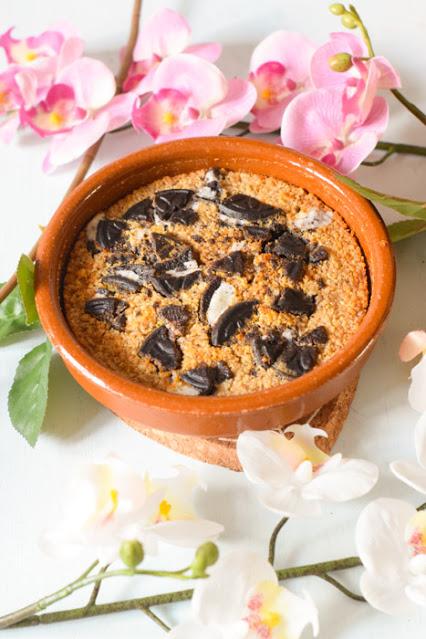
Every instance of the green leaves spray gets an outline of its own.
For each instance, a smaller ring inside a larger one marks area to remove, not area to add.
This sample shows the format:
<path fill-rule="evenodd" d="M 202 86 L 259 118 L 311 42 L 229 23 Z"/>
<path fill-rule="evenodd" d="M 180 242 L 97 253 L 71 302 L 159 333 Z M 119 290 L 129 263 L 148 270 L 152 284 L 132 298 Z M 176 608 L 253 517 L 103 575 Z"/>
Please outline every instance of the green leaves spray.
<path fill-rule="evenodd" d="M 19 362 L 8 399 L 8 408 L 11 421 L 16 430 L 26 439 L 31 446 L 35 446 L 42 427 L 46 410 L 48 395 L 48 381 L 52 350 L 51 344 L 47 340 L 26 354 Z M 22 254 L 17 269 L 17 277 L 18 285 L 12 292 L 0 305 L 0 342 L 13 335 L 31 330 L 40 326 L 35 302 L 34 287 L 34 264 L 28 256 Z"/>

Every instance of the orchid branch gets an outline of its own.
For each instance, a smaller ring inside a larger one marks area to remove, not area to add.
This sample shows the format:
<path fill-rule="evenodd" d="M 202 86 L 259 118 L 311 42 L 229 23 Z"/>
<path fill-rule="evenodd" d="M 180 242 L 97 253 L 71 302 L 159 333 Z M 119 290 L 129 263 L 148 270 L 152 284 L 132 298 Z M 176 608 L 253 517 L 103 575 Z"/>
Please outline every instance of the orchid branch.
<path fill-rule="evenodd" d="M 365 602 L 367 600 L 363 596 L 358 594 L 354 593 L 341 583 L 337 580 L 326 573 L 321 575 L 318 575 L 318 577 L 332 585 L 345 595 L 353 600 L 361 602 Z"/>
<path fill-rule="evenodd" d="M 188 600 L 192 598 L 193 590 L 184 590 L 103 604 L 96 604 L 88 608 L 87 606 L 50 613 L 36 614 L 78 589 L 74 582 L 51 595 L 42 599 L 35 603 L 0 618 L 0 629 L 11 627 L 21 627 L 52 623 L 138 609 L 143 611 L 154 606 Z M 279 581 L 308 576 L 315 576 L 319 577 L 330 572 L 348 569 L 361 566 L 361 560 L 357 557 L 349 557 L 341 559 L 333 560 L 312 564 L 280 569 L 276 571 Z M 122 569 L 87 578 L 79 587 L 114 576 L 133 576 L 142 574 L 148 575 L 176 577 L 186 579 L 193 578 L 180 575 L 181 571 L 174 572 L 162 571 L 150 571 Z"/>
<path fill-rule="evenodd" d="M 373 161 L 364 161 L 361 163 L 363 166 L 367 166 L 371 167 L 378 166 L 382 164 L 390 157 L 395 154 L 395 150 L 392 146 L 386 153 L 384 153 L 380 159 Z"/>
<path fill-rule="evenodd" d="M 160 627 L 168 633 L 171 629 L 165 622 L 148 607 L 145 608 L 141 608 L 141 611 L 149 618 L 153 621 Z"/>
<path fill-rule="evenodd" d="M 96 602 L 102 582 L 100 580 L 96 582 L 94 586 L 88 602 L 87 605 L 88 608 L 92 607 Z M 107 570 L 109 566 L 109 563 L 101 568 L 98 574 L 103 575 Z"/>
<path fill-rule="evenodd" d="M 129 70 L 132 60 L 132 56 L 139 30 L 139 26 L 142 3 L 142 0 L 134 0 L 129 37 L 121 65 L 116 79 L 117 85 L 117 93 L 121 92 L 123 83 Z M 102 136 L 97 142 L 87 149 L 83 156 L 72 181 L 65 194 L 64 199 L 73 191 L 75 187 L 83 181 L 87 174 L 95 158 L 105 136 Z M 0 304 L 10 294 L 17 284 L 16 273 L 14 273 L 9 279 L 0 289 Z M 38 240 L 28 253 L 28 257 L 34 262 L 39 242 Z"/>
<path fill-rule="evenodd" d="M 283 517 L 278 523 L 275 527 L 272 533 L 269 544 L 268 561 L 273 565 L 275 557 L 275 551 L 277 538 L 280 532 L 288 520 L 288 517 Z"/>

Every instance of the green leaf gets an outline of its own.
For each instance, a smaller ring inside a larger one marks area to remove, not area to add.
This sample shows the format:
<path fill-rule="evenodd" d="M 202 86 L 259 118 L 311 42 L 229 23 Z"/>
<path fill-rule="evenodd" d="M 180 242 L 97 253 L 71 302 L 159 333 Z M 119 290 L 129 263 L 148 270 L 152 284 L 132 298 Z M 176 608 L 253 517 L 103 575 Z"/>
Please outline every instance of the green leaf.
<path fill-rule="evenodd" d="M 17 278 L 19 289 L 25 312 L 27 325 L 30 325 L 38 321 L 38 316 L 35 303 L 34 284 L 34 278 L 35 266 L 31 259 L 26 255 L 22 255 L 19 261 L 17 271 Z"/>
<path fill-rule="evenodd" d="M 338 179 L 349 186 L 357 192 L 370 200 L 378 202 L 387 207 L 393 209 L 406 216 L 409 216 L 426 220 L 426 202 L 406 199 L 388 195 L 368 188 L 361 185 L 355 181 L 345 176 L 337 175 Z"/>
<path fill-rule="evenodd" d="M 38 322 L 28 325 L 26 321 L 26 317 L 18 287 L 15 288 L 4 301 L 0 303 L 0 342 L 12 335 L 34 329 L 38 326 Z M 0 288 L 2 285 L 0 282 Z"/>
<path fill-rule="evenodd" d="M 387 227 L 390 237 L 393 242 L 397 242 L 419 233 L 426 231 L 426 221 L 419 219 L 414 219 L 405 221 L 393 223 Z"/>
<path fill-rule="evenodd" d="M 35 445 L 42 427 L 46 410 L 48 394 L 48 381 L 52 350 L 50 342 L 46 341 L 33 349 L 24 356 L 19 363 L 8 399 L 8 407 L 10 418 L 14 427 L 28 442 L 31 446 Z"/>

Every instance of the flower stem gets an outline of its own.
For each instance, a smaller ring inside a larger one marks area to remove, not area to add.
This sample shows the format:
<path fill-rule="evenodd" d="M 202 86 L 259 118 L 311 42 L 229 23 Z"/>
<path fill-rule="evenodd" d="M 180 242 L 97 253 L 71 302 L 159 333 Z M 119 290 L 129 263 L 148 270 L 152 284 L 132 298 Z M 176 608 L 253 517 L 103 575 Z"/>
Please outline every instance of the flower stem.
<path fill-rule="evenodd" d="M 117 93 L 121 93 L 122 85 L 127 75 L 132 59 L 133 50 L 138 36 L 142 0 L 134 0 L 129 37 L 121 65 L 116 79 L 117 87 Z M 75 187 L 83 181 L 91 166 L 103 141 L 104 137 L 103 135 L 97 142 L 87 149 L 82 158 L 73 179 L 64 196 L 64 199 L 73 191 Z M 11 293 L 17 284 L 16 273 L 14 273 L 9 279 L 0 289 L 0 303 Z M 34 261 L 39 242 L 37 241 L 29 252 L 28 257 Z"/>
<path fill-rule="evenodd" d="M 275 558 L 275 551 L 277 538 L 281 530 L 288 521 L 288 517 L 283 517 L 278 523 L 275 527 L 271 535 L 269 545 L 268 560 L 273 566 Z"/>
<path fill-rule="evenodd" d="M 364 602 L 366 601 L 364 597 L 353 592 L 347 588 L 337 580 L 326 573 L 322 575 L 318 575 L 318 577 L 332 585 L 348 597 L 355 600 L 355 601 Z"/>
<path fill-rule="evenodd" d="M 164 630 L 168 632 L 172 629 L 159 617 L 148 607 L 144 608 L 141 608 L 142 612 Z"/>
<path fill-rule="evenodd" d="M 163 571 L 132 571 L 127 568 L 85 578 L 76 588 L 76 581 L 69 584 L 52 595 L 46 597 L 31 605 L 10 614 L 0 617 L 0 628 L 29 626 L 70 620 L 138 609 L 145 609 L 164 604 L 190 600 L 194 590 L 184 590 L 103 604 L 95 604 L 90 607 L 87 606 L 50 613 L 36 614 L 49 606 L 72 593 L 79 588 L 102 579 L 115 576 L 133 576 L 137 574 L 154 574 L 158 576 L 168 576 L 189 579 L 181 575 L 182 571 L 173 572 Z M 277 576 L 280 581 L 307 576 L 321 576 L 330 572 L 361 566 L 361 560 L 357 557 L 346 558 L 282 569 L 276 571 Z"/>
<path fill-rule="evenodd" d="M 377 160 L 373 161 L 363 161 L 361 164 L 364 166 L 374 167 L 382 164 L 390 157 L 395 154 L 395 150 L 392 146 L 387 152 L 382 155 L 382 157 Z"/>
<path fill-rule="evenodd" d="M 420 156 L 426 156 L 426 147 L 424 146 L 415 145 L 385 141 L 379 141 L 376 146 L 374 150 L 381 150 L 388 151 L 392 149 L 397 153 L 417 155 Z"/>
<path fill-rule="evenodd" d="M 88 602 L 87 607 L 89 608 L 95 604 L 98 596 L 101 585 L 101 580 L 99 580 L 95 582 L 95 583 Z M 103 575 L 107 570 L 109 566 L 109 563 L 101 568 L 98 574 Z"/>
<path fill-rule="evenodd" d="M 409 100 L 397 89 L 391 89 L 391 92 L 397 100 L 419 120 L 422 124 L 426 125 L 426 114 L 413 103 Z M 370 36 L 367 29 L 355 7 L 350 4 L 349 7 L 351 13 L 356 21 L 358 28 L 360 29 L 361 35 L 367 47 L 369 56 L 373 58 L 375 54 Z"/>

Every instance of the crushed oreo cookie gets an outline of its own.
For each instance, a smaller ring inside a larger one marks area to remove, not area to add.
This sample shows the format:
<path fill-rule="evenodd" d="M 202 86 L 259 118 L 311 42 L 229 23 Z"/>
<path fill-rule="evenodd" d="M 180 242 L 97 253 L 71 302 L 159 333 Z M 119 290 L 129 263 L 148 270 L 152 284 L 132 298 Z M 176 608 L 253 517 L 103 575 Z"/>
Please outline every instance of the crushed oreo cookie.
<path fill-rule="evenodd" d="M 139 222 L 147 222 L 152 223 L 154 220 L 154 214 L 153 203 L 151 198 L 145 198 L 145 199 L 133 205 L 127 210 L 122 219 L 129 220 L 135 220 Z"/>
<path fill-rule="evenodd" d="M 124 313 L 128 306 L 126 302 L 113 297 L 96 297 L 87 301 L 85 305 L 85 312 L 89 314 L 97 320 L 103 321 L 113 328 L 118 331 L 123 331 L 126 324 L 126 317 Z"/>
<path fill-rule="evenodd" d="M 211 265 L 211 270 L 218 271 L 233 274 L 238 274 L 242 275 L 244 271 L 244 256 L 243 252 L 239 250 L 235 250 L 230 253 L 226 256 L 215 261 Z"/>
<path fill-rule="evenodd" d="M 111 250 L 121 241 L 123 232 L 127 227 L 126 222 L 120 219 L 101 219 L 97 225 L 96 236 L 96 243 L 103 249 Z"/>
<path fill-rule="evenodd" d="M 287 287 L 284 291 L 275 301 L 273 306 L 274 310 L 282 312 L 287 312 L 293 315 L 299 316 L 300 315 L 305 315 L 310 316 L 315 311 L 316 307 L 315 297 L 306 294 L 300 290 Z"/>
<path fill-rule="evenodd" d="M 309 254 L 309 263 L 316 264 L 329 259 L 329 254 L 327 250 L 324 246 L 316 245 L 311 248 Z"/>
<path fill-rule="evenodd" d="M 217 385 L 228 379 L 232 378 L 232 372 L 227 365 L 223 363 L 220 363 L 216 366 L 210 366 L 203 364 L 186 372 L 181 375 L 181 380 L 197 389 L 199 395 L 211 395 L 216 391 Z"/>
<path fill-rule="evenodd" d="M 222 345 L 230 339 L 238 330 L 244 326 L 246 322 L 252 315 L 258 303 L 257 299 L 250 301 L 240 302 L 231 306 L 219 316 L 211 331 L 211 342 L 213 346 L 218 346 Z"/>
<path fill-rule="evenodd" d="M 214 167 L 206 171 L 204 178 L 204 185 L 199 188 L 196 193 L 198 198 L 210 201 L 215 201 L 219 199 L 221 191 L 220 183 L 221 177 L 221 172 L 219 168 Z"/>
<path fill-rule="evenodd" d="M 131 265 L 125 265 L 114 268 L 106 275 L 102 277 L 102 282 L 119 290 L 131 293 L 135 293 L 140 291 L 143 284 L 150 280 L 153 274 L 153 269 L 143 264 L 133 264 Z"/>
<path fill-rule="evenodd" d="M 285 258 L 290 260 L 299 259 L 303 259 L 307 256 L 308 248 L 306 241 L 301 237 L 295 234 L 290 231 L 286 230 L 279 237 L 269 244 L 266 245 L 264 250 Z"/>
<path fill-rule="evenodd" d="M 300 345 L 294 342 L 287 342 L 283 351 L 282 358 L 290 372 L 295 376 L 299 377 L 312 369 L 317 362 L 319 353 L 317 348 L 314 346 L 308 346 Z"/>
<path fill-rule="evenodd" d="M 279 331 L 273 331 L 270 333 L 265 335 L 255 334 L 251 335 L 250 338 L 252 349 L 255 360 L 261 367 L 266 369 L 272 366 L 278 358 L 282 352 L 285 344 L 285 340 Z"/>
<path fill-rule="evenodd" d="M 234 301 L 235 295 L 235 290 L 233 286 L 217 277 L 213 279 L 205 290 L 200 300 L 199 314 L 202 320 L 206 320 L 211 325 L 215 324 L 218 319 Z"/>
<path fill-rule="evenodd" d="M 219 210 L 222 214 L 235 220 L 254 221 L 262 220 L 282 212 L 277 208 L 260 201 L 253 197 L 242 194 L 237 194 L 228 197 L 219 204 Z"/>
<path fill-rule="evenodd" d="M 139 351 L 139 356 L 147 356 L 166 370 L 174 370 L 180 367 L 182 359 L 182 353 L 177 343 L 170 336 L 167 328 L 163 325 L 153 331 L 144 341 Z"/>
<path fill-rule="evenodd" d="M 161 307 L 158 312 L 158 316 L 163 319 L 170 324 L 181 333 L 184 333 L 187 327 L 187 325 L 190 319 L 190 313 L 186 307 L 178 304 L 172 304 L 165 306 Z"/>
<path fill-rule="evenodd" d="M 151 235 L 151 243 L 156 256 L 160 260 L 181 258 L 183 253 L 189 260 L 192 256 L 192 249 L 188 244 L 170 234 L 153 232 Z"/>
<path fill-rule="evenodd" d="M 329 338 L 327 329 L 323 326 L 320 326 L 303 335 L 299 338 L 299 342 L 314 345 L 322 345 L 327 343 Z"/>
<path fill-rule="evenodd" d="M 192 200 L 194 195 L 194 191 L 190 189 L 168 189 L 156 193 L 154 198 L 155 214 L 162 222 L 177 223 L 187 225 L 193 224 L 198 219 L 198 215 L 191 207 Z"/>

